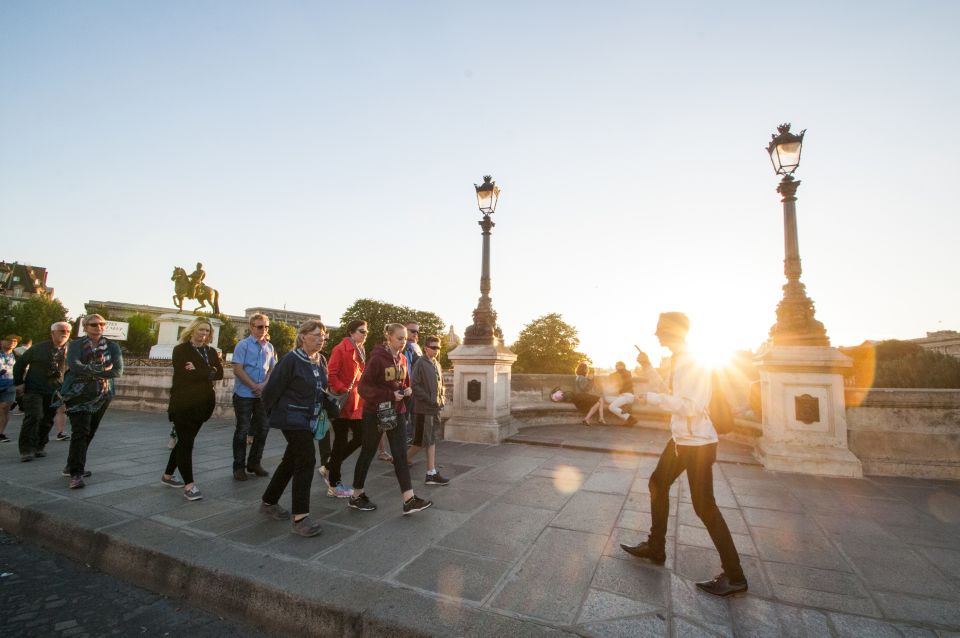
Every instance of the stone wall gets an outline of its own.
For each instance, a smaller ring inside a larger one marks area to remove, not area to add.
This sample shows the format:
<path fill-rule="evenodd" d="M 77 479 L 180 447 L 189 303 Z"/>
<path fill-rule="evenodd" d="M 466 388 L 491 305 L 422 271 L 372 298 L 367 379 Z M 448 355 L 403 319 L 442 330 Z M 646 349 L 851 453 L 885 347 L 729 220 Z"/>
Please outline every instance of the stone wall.
<path fill-rule="evenodd" d="M 116 381 L 116 394 L 112 406 L 121 408 L 145 411 L 165 412 L 168 406 L 169 392 L 172 381 L 172 367 L 126 367 L 124 375 Z M 225 366 L 224 379 L 215 383 L 217 402 L 213 417 L 232 417 L 233 371 L 230 366 Z"/>
<path fill-rule="evenodd" d="M 849 389 L 846 394 L 849 449 L 861 460 L 865 474 L 940 479 L 960 479 L 960 390 L 908 389 Z"/>

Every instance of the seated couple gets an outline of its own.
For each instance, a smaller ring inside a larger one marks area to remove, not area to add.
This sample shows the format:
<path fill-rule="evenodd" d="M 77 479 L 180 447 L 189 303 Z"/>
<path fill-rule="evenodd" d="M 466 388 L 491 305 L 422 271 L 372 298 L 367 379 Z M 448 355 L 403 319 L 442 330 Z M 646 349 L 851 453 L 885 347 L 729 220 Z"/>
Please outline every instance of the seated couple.
<path fill-rule="evenodd" d="M 610 411 L 617 419 L 620 425 L 634 425 L 637 419 L 622 409 L 633 403 L 634 399 L 632 376 L 623 362 L 616 362 L 616 370 L 603 382 L 598 383 L 594 377 L 588 377 L 589 369 L 586 363 L 581 363 L 576 367 L 575 391 L 571 393 L 556 391 L 551 394 L 551 400 L 557 402 L 566 401 L 573 402 L 579 413 L 584 414 L 583 423 L 588 426 L 592 424 L 591 418 L 599 412 L 598 422 L 605 425 L 604 408 Z"/>

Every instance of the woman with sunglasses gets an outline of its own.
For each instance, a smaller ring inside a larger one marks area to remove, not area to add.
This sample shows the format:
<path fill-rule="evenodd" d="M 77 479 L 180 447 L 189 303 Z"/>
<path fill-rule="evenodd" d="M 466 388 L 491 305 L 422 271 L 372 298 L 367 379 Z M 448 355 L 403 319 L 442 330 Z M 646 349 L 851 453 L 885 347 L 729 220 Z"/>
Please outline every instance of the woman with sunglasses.
<path fill-rule="evenodd" d="M 347 335 L 332 349 L 329 362 L 329 377 L 330 391 L 337 395 L 345 395 L 341 404 L 339 418 L 333 420 L 333 431 L 334 439 L 332 452 L 328 465 L 319 469 L 328 483 L 327 497 L 348 498 L 353 495 L 353 490 L 342 485 L 341 478 L 341 468 L 343 461 L 361 446 L 362 435 L 361 431 L 363 403 L 358 391 L 358 382 L 363 372 L 366 357 L 364 346 L 368 331 L 367 322 L 358 319 L 350 322 L 346 325 Z"/>
<path fill-rule="evenodd" d="M 121 351 L 117 344 L 103 336 L 106 322 L 100 314 L 86 315 L 83 321 L 85 336 L 70 342 L 67 349 L 67 369 L 61 389 L 59 403 L 66 405 L 66 412 L 71 424 L 71 437 L 66 472 L 70 476 L 69 486 L 71 490 L 85 487 L 83 478 L 91 475 L 85 468 L 88 447 L 114 395 L 114 379 L 123 374 L 123 361 Z"/>
<path fill-rule="evenodd" d="M 351 508 L 363 511 L 371 511 L 377 508 L 364 492 L 364 483 L 377 448 L 377 443 L 381 436 L 381 430 L 385 431 L 391 448 L 395 473 L 402 493 L 404 515 L 415 513 L 432 506 L 432 502 L 421 499 L 414 494 L 407 461 L 406 434 L 401 424 L 404 410 L 404 398 L 412 395 L 406 361 L 402 351 L 406 344 L 407 332 L 402 324 L 391 323 L 385 326 L 384 332 L 385 342 L 371 349 L 358 384 L 359 394 L 363 400 L 362 415 L 362 448 L 354 470 L 354 494 L 348 502 Z"/>
<path fill-rule="evenodd" d="M 263 404 L 269 416 L 269 427 L 280 430 L 287 442 L 283 457 L 262 497 L 261 512 L 276 520 L 290 519 L 290 513 L 279 505 L 278 500 L 292 479 L 292 504 L 293 518 L 291 532 L 297 535 L 311 537 L 321 533 L 321 527 L 310 515 L 310 492 L 316 460 L 316 449 L 313 442 L 324 426 L 324 410 L 329 418 L 336 418 L 338 414 L 336 407 L 327 394 L 328 381 L 327 364 L 320 352 L 326 340 L 326 328 L 319 320 L 308 320 L 300 326 L 296 339 L 296 348 L 282 358 L 269 378 L 262 394 Z"/>
<path fill-rule="evenodd" d="M 193 479 L 192 456 L 194 441 L 201 427 L 212 415 L 216 402 L 213 382 L 223 379 L 223 365 L 218 351 L 208 345 L 214 332 L 209 319 L 198 317 L 186 328 L 181 337 L 181 343 L 174 347 L 172 354 L 173 377 L 168 408 L 168 418 L 173 424 L 177 437 L 161 480 L 162 484 L 183 489 L 184 499 L 195 501 L 203 498 Z M 183 481 L 176 479 L 173 474 L 178 468 Z"/>

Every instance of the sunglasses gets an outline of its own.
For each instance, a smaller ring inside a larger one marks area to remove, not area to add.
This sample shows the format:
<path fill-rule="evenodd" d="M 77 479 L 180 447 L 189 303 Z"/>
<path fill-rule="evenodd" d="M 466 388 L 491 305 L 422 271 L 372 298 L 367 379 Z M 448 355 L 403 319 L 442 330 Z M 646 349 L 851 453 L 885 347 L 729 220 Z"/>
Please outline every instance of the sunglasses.
<path fill-rule="evenodd" d="M 441 346 L 438 344 L 436 345 L 428 345 L 424 346 L 424 347 L 436 350 L 438 351 L 441 350 Z"/>
<path fill-rule="evenodd" d="M 252 327 L 255 329 L 269 329 L 269 325 L 256 325 Z"/>
<path fill-rule="evenodd" d="M 86 324 L 86 327 L 105 327 L 105 323 L 93 322 Z"/>
<path fill-rule="evenodd" d="M 357 332 L 364 335 L 368 334 L 368 331 L 365 329 L 358 329 Z"/>
<path fill-rule="evenodd" d="M 419 334 L 419 330 L 413 329 L 408 329 L 408 334 Z"/>

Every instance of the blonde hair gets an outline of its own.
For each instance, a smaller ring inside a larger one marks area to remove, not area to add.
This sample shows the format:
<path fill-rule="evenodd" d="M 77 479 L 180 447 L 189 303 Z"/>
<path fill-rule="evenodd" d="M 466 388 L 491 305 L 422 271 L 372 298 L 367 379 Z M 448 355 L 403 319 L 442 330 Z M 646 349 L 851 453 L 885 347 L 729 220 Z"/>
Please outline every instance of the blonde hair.
<path fill-rule="evenodd" d="M 406 328 L 403 324 L 395 323 L 389 323 L 384 326 L 384 337 L 386 338 L 394 334 L 399 330 L 406 330 Z"/>
<path fill-rule="evenodd" d="M 301 324 L 298 330 L 296 341 L 296 347 L 302 347 L 303 340 L 303 336 L 312 332 L 318 329 L 320 329 L 322 333 L 326 334 L 326 328 L 322 322 L 318 320 L 308 320 Z"/>
<path fill-rule="evenodd" d="M 181 343 L 188 343 L 192 338 L 192 336 L 198 327 L 205 324 L 210 330 L 207 343 L 209 343 L 213 336 L 213 327 L 211 322 L 207 319 L 202 317 L 198 317 L 191 322 L 181 335 L 180 339 Z"/>
<path fill-rule="evenodd" d="M 269 321 L 269 317 L 265 314 L 261 313 L 255 313 L 248 318 L 248 323 L 251 327 L 256 320 L 261 320 Z"/>

